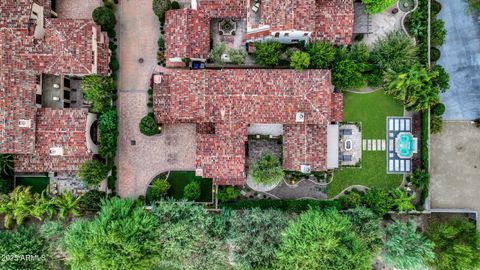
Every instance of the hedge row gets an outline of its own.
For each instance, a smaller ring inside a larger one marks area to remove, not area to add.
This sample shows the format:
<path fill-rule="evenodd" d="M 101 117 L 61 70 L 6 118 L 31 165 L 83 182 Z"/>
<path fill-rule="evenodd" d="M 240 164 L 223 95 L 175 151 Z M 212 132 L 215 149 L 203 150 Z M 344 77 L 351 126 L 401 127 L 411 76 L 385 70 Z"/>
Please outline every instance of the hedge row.
<path fill-rule="evenodd" d="M 234 202 L 220 204 L 220 208 L 226 208 L 234 210 L 241 209 L 247 209 L 254 208 L 267 209 L 272 208 L 281 210 L 285 211 L 300 212 L 305 211 L 311 208 L 324 208 L 333 207 L 341 211 L 342 207 L 338 200 L 333 200 L 323 201 L 309 199 L 307 200 L 282 200 L 264 199 L 262 200 L 245 200 Z"/>

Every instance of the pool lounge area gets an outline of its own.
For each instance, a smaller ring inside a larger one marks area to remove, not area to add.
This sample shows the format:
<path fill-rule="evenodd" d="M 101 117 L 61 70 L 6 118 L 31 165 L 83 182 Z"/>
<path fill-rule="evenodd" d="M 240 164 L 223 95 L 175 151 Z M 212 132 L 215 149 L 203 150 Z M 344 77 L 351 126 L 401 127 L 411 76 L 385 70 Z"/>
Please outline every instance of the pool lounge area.
<path fill-rule="evenodd" d="M 387 140 L 388 144 L 387 153 L 387 174 L 400 174 L 411 173 L 412 169 L 412 159 L 413 154 L 417 153 L 417 138 L 414 138 L 411 132 L 412 130 L 412 119 L 409 117 L 387 117 Z"/>

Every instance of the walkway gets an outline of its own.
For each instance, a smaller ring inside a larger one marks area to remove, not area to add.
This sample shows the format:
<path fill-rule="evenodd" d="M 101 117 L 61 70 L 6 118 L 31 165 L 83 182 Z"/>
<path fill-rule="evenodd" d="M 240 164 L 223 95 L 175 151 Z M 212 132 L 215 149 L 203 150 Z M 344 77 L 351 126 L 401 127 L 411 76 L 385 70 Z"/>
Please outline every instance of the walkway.
<path fill-rule="evenodd" d="M 118 177 L 117 192 L 120 196 L 137 196 L 144 195 L 147 187 L 152 178 L 161 172 L 171 170 L 193 170 L 195 166 L 195 126 L 187 124 L 164 127 L 162 135 L 148 137 L 141 134 L 138 127 L 140 119 L 147 114 L 147 92 L 151 75 L 156 65 L 157 40 L 159 36 L 159 22 L 152 10 L 152 0 L 121 0 L 117 8 L 117 35 L 119 43 L 119 53 L 120 67 L 118 84 L 119 88 L 119 97 L 117 103 L 119 114 L 119 134 L 117 158 Z M 145 59 L 141 65 L 138 61 L 139 57 Z"/>
<path fill-rule="evenodd" d="M 382 139 L 363 139 L 362 142 L 362 150 L 367 151 L 385 151 L 386 147 L 386 140 Z"/>
<path fill-rule="evenodd" d="M 464 13 L 467 6 L 466 1 L 461 1 L 441 0 L 442 9 L 438 17 L 445 21 L 445 26 L 447 33 L 444 45 L 440 48 L 441 54 L 438 64 L 443 66 L 450 76 L 450 89 L 441 95 L 441 100 L 446 106 L 446 110 L 444 115 L 444 119 L 451 120 L 472 120 L 480 117 L 480 76 L 480 22 L 471 15 Z"/>
<path fill-rule="evenodd" d="M 371 19 L 372 23 L 372 27 L 371 32 L 373 33 L 364 36 L 363 42 L 371 48 L 375 42 L 379 39 L 385 37 L 387 33 L 394 31 L 402 31 L 401 20 L 405 13 L 399 10 L 396 14 L 392 14 L 392 10 L 397 7 L 396 1 L 395 4 L 381 13 L 372 15 Z"/>
<path fill-rule="evenodd" d="M 303 180 L 299 182 L 294 186 L 287 185 L 284 180 L 276 187 L 272 190 L 265 193 L 271 195 L 277 198 L 282 199 L 307 199 L 305 198 L 324 200 L 328 198 L 326 191 L 326 187 L 324 184 L 323 186 L 311 180 Z"/>

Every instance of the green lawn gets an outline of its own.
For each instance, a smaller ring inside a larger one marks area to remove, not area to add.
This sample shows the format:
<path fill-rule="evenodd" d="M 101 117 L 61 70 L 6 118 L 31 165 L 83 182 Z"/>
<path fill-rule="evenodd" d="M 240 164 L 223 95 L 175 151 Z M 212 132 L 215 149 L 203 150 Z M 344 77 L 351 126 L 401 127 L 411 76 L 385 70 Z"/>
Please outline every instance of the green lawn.
<path fill-rule="evenodd" d="M 31 191 L 35 193 L 40 193 L 47 188 L 47 187 L 49 183 L 49 178 L 46 176 L 41 176 L 37 177 L 31 176 L 27 176 L 23 177 L 16 177 L 16 186 L 22 185 L 25 186 L 29 186 L 31 187 Z"/>
<path fill-rule="evenodd" d="M 362 139 L 386 139 L 386 116 L 403 116 L 403 106 L 396 101 L 391 97 L 384 94 L 382 90 L 375 91 L 377 92 L 366 94 L 359 94 L 347 92 L 344 95 L 344 122 L 361 122 L 362 126 Z M 361 185 L 386 189 L 390 189 L 399 186 L 402 180 L 402 175 L 386 175 L 386 151 L 362 151 L 361 168 L 343 168 L 334 171 L 334 179 L 332 183 L 328 185 L 327 190 L 329 197 L 333 197 L 346 188 L 352 185 Z"/>
<path fill-rule="evenodd" d="M 168 196 L 177 199 L 183 199 L 183 191 L 185 186 L 192 182 L 196 180 L 200 182 L 201 190 L 201 196 L 195 202 L 212 202 L 212 187 L 213 189 L 212 179 L 203 178 L 195 176 L 195 172 L 191 171 L 171 171 L 167 180 L 171 185 L 171 186 L 168 192 Z"/>

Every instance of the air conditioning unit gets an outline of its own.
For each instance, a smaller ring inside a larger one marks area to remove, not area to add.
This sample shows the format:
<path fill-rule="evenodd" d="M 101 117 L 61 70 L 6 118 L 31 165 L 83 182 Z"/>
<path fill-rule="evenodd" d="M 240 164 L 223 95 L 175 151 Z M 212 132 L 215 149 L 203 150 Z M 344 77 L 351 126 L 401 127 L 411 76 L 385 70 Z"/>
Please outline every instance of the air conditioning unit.
<path fill-rule="evenodd" d="M 63 147 L 51 147 L 49 150 L 49 155 L 52 156 L 63 156 Z"/>
<path fill-rule="evenodd" d="M 55 83 L 53 84 L 53 88 L 58 89 L 60 88 L 60 85 Z"/>
<path fill-rule="evenodd" d="M 311 166 L 309 165 L 301 165 L 301 171 L 302 173 L 307 174 L 311 173 Z"/>
<path fill-rule="evenodd" d="M 304 113 L 302 112 L 297 112 L 296 115 L 296 122 L 304 122 Z"/>
<path fill-rule="evenodd" d="M 19 121 L 19 127 L 24 128 L 31 128 L 31 120 L 21 119 Z"/>

